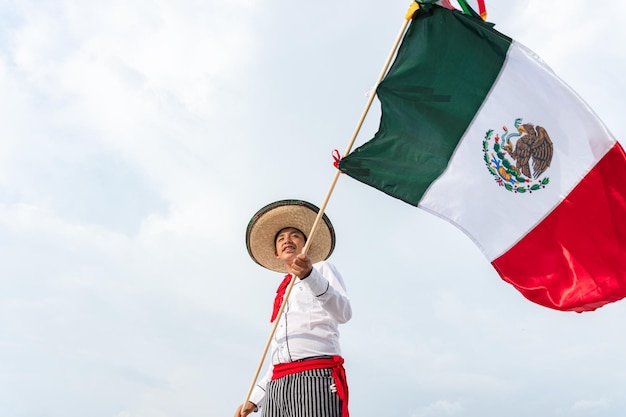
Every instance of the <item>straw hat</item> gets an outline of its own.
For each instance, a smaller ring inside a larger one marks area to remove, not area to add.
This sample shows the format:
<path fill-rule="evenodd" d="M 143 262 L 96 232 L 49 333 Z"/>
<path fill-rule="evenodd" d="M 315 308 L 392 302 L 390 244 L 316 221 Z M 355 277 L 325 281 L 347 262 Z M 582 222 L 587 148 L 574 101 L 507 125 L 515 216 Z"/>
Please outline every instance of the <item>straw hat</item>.
<path fill-rule="evenodd" d="M 301 200 L 281 200 L 267 205 L 258 211 L 249 222 L 246 232 L 246 244 L 248 252 L 254 261 L 265 268 L 278 272 L 288 272 L 287 268 L 282 260 L 277 259 L 275 255 L 275 239 L 278 232 L 284 228 L 291 227 L 298 229 L 305 235 L 309 234 L 316 219 L 319 208 L 312 204 Z M 328 258 L 334 250 L 335 240 L 334 229 L 328 217 L 324 214 L 316 229 L 314 237 L 306 236 L 311 242 L 307 254 L 314 264 Z"/>

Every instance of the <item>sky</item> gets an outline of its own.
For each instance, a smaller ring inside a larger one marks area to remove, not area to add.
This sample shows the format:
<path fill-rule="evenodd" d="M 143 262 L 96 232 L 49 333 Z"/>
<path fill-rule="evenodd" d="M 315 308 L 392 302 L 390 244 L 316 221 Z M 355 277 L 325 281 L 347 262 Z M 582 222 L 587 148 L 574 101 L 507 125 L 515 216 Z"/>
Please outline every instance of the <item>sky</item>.
<path fill-rule="evenodd" d="M 162 0 L 152 1 L 0 0 L 0 415 L 10 417 L 231 417 L 247 393 L 271 329 L 269 318 L 275 289 L 282 278 L 256 265 L 247 254 L 244 239 L 249 218 L 263 205 L 285 198 L 300 198 L 321 206 L 333 178 L 332 151 L 346 147 L 404 19 L 410 1 L 323 1 L 303 3 L 278 0 Z M 331 258 L 344 277 L 355 314 L 340 330 L 350 389 L 350 408 L 353 416 L 449 417 L 620 416 L 626 415 L 626 299 L 584 314 L 557 312 L 532 303 L 499 277 L 468 236 L 442 220 L 345 176 L 341 176 L 325 210 L 337 230 L 337 246 Z M 535 51 L 567 83 L 576 90 L 623 144 L 626 133 L 623 121 L 626 57 L 623 51 L 625 3 L 572 0 L 486 0 L 489 21 L 499 30 Z M 371 138 L 377 129 L 379 110 L 376 100 L 357 139 L 357 146 Z"/>

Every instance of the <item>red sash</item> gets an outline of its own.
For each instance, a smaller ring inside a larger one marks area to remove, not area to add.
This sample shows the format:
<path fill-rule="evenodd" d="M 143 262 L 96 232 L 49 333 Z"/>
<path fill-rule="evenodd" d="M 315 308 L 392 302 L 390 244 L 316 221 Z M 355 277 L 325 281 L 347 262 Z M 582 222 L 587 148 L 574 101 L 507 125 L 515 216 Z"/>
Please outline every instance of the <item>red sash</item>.
<path fill-rule="evenodd" d="M 272 380 L 278 379 L 285 376 L 309 370 L 322 369 L 330 368 L 331 372 L 337 391 L 338 396 L 342 403 L 342 417 L 349 417 L 348 404 L 348 388 L 345 370 L 343 366 L 344 360 L 341 356 L 334 356 L 331 358 L 314 359 L 296 362 L 276 364 L 273 367 L 273 371 Z"/>

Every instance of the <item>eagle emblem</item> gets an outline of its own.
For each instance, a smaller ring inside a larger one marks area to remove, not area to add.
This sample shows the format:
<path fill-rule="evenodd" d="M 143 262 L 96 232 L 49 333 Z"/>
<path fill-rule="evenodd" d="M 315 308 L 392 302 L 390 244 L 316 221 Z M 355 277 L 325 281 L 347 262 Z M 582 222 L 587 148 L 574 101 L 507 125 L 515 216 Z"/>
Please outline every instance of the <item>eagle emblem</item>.
<path fill-rule="evenodd" d="M 492 128 L 486 132 L 483 142 L 484 160 L 489 171 L 494 177 L 496 182 L 507 190 L 516 193 L 530 193 L 544 188 L 549 182 L 549 177 L 543 175 L 550 166 L 553 155 L 553 143 L 544 127 L 530 123 L 522 123 L 522 118 L 517 118 L 514 123 L 515 131 L 510 131 L 506 125 L 502 127 L 502 133 L 496 133 Z"/>

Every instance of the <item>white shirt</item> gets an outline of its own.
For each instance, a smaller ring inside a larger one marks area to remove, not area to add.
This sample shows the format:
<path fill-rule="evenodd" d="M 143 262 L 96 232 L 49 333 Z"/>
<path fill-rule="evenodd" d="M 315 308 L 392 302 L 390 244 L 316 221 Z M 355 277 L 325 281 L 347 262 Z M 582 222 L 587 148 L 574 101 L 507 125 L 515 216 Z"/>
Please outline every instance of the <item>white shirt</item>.
<path fill-rule="evenodd" d="M 271 364 L 286 363 L 309 357 L 325 355 L 341 355 L 338 326 L 350 320 L 352 313 L 350 304 L 342 277 L 334 266 L 327 262 L 320 262 L 313 265 L 313 269 L 310 275 L 304 280 L 296 279 L 271 343 Z M 259 380 L 250 397 L 250 401 L 261 407 L 264 398 L 266 386 L 272 375 L 272 366 L 261 380 Z"/>

